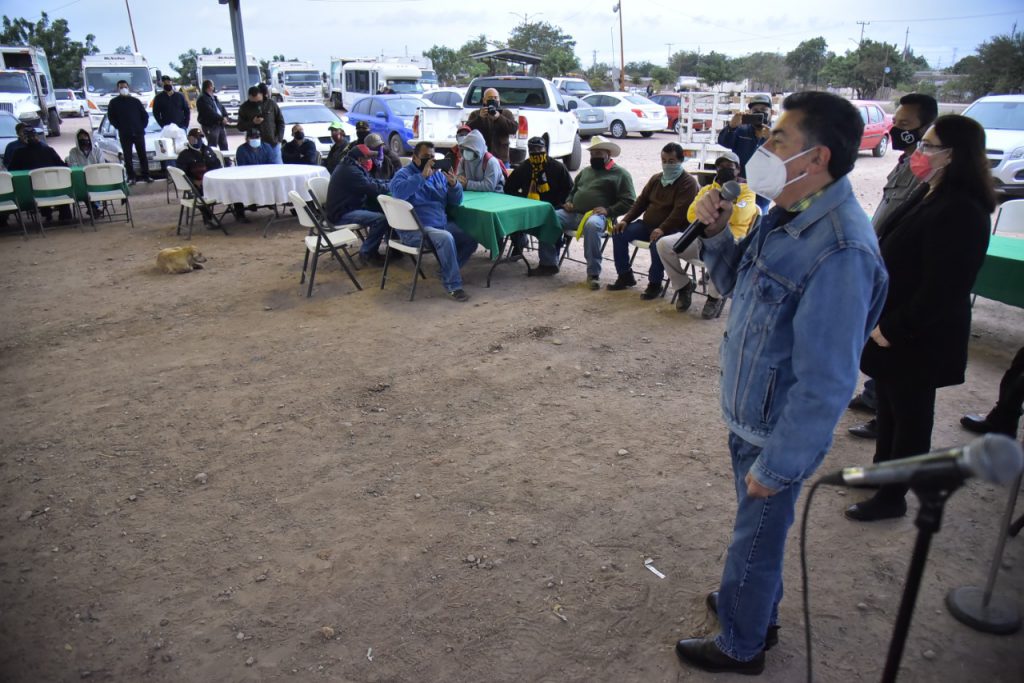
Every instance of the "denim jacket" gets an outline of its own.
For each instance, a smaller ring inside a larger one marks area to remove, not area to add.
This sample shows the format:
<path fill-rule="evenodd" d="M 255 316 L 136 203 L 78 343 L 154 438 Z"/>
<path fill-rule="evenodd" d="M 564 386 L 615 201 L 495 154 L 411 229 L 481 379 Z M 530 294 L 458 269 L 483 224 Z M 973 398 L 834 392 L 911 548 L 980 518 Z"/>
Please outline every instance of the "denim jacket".
<path fill-rule="evenodd" d="M 807 208 L 781 227 L 775 227 L 780 210 L 774 209 L 753 232 L 736 244 L 728 230 L 703 241 L 703 255 L 716 287 L 724 294 L 732 293 L 733 301 L 720 351 L 722 411 L 729 430 L 762 449 L 750 472 L 759 483 L 775 491 L 805 479 L 819 466 L 831 444 L 834 428 L 855 388 L 862 349 L 881 312 L 886 296 L 888 279 L 871 222 L 855 199 L 850 182 L 845 176 L 828 187 Z"/>

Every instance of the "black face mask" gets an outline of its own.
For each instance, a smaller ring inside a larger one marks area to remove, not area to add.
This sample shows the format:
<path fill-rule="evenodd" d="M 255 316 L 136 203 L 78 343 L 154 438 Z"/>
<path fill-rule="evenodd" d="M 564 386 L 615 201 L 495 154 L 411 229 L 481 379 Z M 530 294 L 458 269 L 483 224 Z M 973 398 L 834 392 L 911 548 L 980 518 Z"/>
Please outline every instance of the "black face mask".
<path fill-rule="evenodd" d="M 298 141 L 302 141 L 304 138 L 304 133 L 302 132 L 298 132 L 293 134 L 294 139 Z"/>
<path fill-rule="evenodd" d="M 162 89 L 166 92 L 170 92 L 173 90 L 173 86 L 170 84 L 164 84 Z"/>
<path fill-rule="evenodd" d="M 715 178 L 715 182 L 719 185 L 723 185 L 727 182 L 734 180 L 736 176 L 735 171 L 731 168 L 722 168 L 717 171 Z"/>
<path fill-rule="evenodd" d="M 891 136 L 893 149 L 898 150 L 904 150 L 915 145 L 920 141 L 921 137 L 919 130 L 907 130 L 896 127 L 892 127 L 890 132 Z"/>
<path fill-rule="evenodd" d="M 86 152 L 90 151 L 92 147 L 91 141 L 83 139 L 78 141 L 78 145 L 80 149 Z"/>
<path fill-rule="evenodd" d="M 369 133 L 369 131 L 358 130 L 357 133 L 357 139 L 360 144 L 364 142 Z"/>
<path fill-rule="evenodd" d="M 590 164 L 593 169 L 598 170 L 604 170 L 607 163 L 606 159 L 602 157 L 592 157 L 590 160 Z"/>
<path fill-rule="evenodd" d="M 39 143 L 39 138 L 36 136 L 31 136 L 26 139 L 27 144 L 30 145 L 38 145 Z"/>

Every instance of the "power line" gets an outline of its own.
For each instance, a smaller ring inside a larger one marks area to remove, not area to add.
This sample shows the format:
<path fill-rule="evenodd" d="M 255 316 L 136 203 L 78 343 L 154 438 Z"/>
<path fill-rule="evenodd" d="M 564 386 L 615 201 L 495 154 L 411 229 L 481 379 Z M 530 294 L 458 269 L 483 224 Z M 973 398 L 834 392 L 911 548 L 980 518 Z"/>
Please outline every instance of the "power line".
<path fill-rule="evenodd" d="M 1024 12 L 1018 10 L 1016 11 L 1010 11 L 994 13 L 973 15 L 966 15 L 950 17 L 923 18 L 919 17 L 907 19 L 875 19 L 867 23 L 918 23 L 959 20 L 1024 14 Z"/>

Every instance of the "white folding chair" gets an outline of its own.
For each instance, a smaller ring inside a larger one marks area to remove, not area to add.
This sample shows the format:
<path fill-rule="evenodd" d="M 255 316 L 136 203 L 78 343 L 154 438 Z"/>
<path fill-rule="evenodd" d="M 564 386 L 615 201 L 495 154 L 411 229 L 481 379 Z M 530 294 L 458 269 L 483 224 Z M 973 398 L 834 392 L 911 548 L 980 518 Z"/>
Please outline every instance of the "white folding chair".
<path fill-rule="evenodd" d="M 177 225 L 176 234 L 181 235 L 183 219 L 188 228 L 187 239 L 191 239 L 195 212 L 207 209 L 213 222 L 227 235 L 228 233 L 220 217 L 215 214 L 215 207 L 220 203 L 214 199 L 204 199 L 201 194 L 192 182 L 182 170 L 176 167 L 168 166 L 167 171 L 169 176 L 179 194 L 179 215 Z"/>
<path fill-rule="evenodd" d="M 385 259 L 381 282 L 381 290 L 385 286 L 391 258 L 392 250 L 407 254 L 415 260 L 415 270 L 409 300 L 413 301 L 419 277 L 426 279 L 421 267 L 422 257 L 425 252 L 433 253 L 437 257 L 432 241 L 416 215 L 411 204 L 405 201 L 381 194 L 378 199 L 390 227 L 388 243 L 388 249 Z M 397 239 L 397 232 L 417 232 L 421 232 L 421 238 L 418 246 L 408 246 Z"/>
<path fill-rule="evenodd" d="M 217 147 L 210 146 L 210 148 L 213 153 L 217 158 L 222 168 L 226 167 L 226 160 L 222 150 Z"/>
<path fill-rule="evenodd" d="M 41 234 L 45 234 L 39 214 L 39 209 L 65 206 L 71 206 L 74 213 L 78 220 L 80 230 L 84 230 L 78 202 L 74 195 L 71 169 L 66 167 L 48 167 L 32 170 L 29 173 L 36 208 L 35 217 Z"/>
<path fill-rule="evenodd" d="M 102 163 L 85 166 L 84 171 L 88 201 L 90 205 L 90 221 L 95 228 L 95 223 L 91 204 L 100 204 L 109 221 L 113 221 L 114 216 L 123 216 L 133 229 L 134 223 L 125 183 L 126 179 L 125 170 L 121 164 L 109 163 Z M 122 202 L 126 208 L 123 214 L 114 211 L 114 202 Z"/>
<path fill-rule="evenodd" d="M 319 257 L 329 253 L 333 255 L 348 275 L 358 290 L 363 290 L 352 271 L 338 253 L 338 249 L 342 250 L 350 262 L 352 260 L 347 248 L 358 243 L 358 239 L 349 229 L 326 230 L 324 225 L 298 193 L 293 190 L 288 193 L 300 224 L 309 229 L 308 235 L 304 238 L 305 252 L 300 286 L 305 280 L 311 254 L 312 261 L 307 292 L 307 298 L 311 296 L 317 269 Z"/>
<path fill-rule="evenodd" d="M 0 214 L 14 213 L 23 233 L 23 237 L 27 238 L 27 230 L 21 214 L 21 209 L 17 203 L 12 174 L 8 172 L 0 172 Z"/>
<path fill-rule="evenodd" d="M 1024 235 L 1024 199 L 1008 200 L 999 206 L 993 228 L 993 234 L 999 234 L 1008 235 L 1013 234 L 1020 235 Z"/>

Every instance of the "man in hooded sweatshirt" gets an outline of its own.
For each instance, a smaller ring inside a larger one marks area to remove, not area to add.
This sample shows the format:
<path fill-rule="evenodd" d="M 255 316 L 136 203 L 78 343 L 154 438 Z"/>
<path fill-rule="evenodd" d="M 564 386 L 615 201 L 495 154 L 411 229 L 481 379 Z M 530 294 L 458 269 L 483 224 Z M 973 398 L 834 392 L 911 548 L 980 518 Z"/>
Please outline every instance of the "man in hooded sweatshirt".
<path fill-rule="evenodd" d="M 504 171 L 498 159 L 488 151 L 483 135 L 477 130 L 472 130 L 460 144 L 461 160 L 455 171 L 456 177 L 466 191 L 503 193 L 505 181 Z"/>

